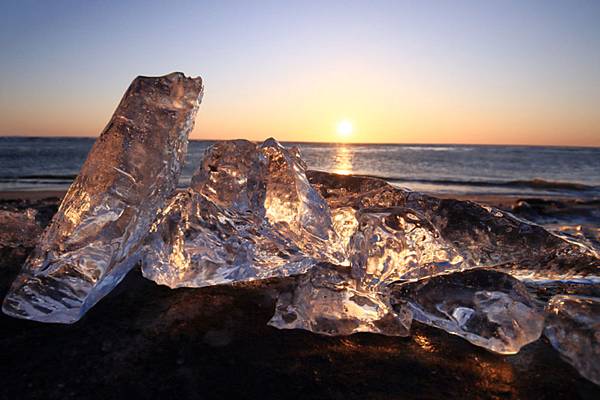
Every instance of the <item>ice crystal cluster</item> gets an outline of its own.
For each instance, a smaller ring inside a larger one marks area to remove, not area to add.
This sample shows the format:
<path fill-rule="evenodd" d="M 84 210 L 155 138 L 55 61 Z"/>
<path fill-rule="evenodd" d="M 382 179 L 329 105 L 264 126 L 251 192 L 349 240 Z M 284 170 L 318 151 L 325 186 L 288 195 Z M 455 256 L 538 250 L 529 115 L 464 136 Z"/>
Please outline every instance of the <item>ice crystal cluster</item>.
<path fill-rule="evenodd" d="M 280 329 L 303 329 L 326 335 L 346 335 L 361 331 L 393 336 L 409 336 L 412 320 L 444 330 L 498 354 L 514 354 L 544 333 L 561 355 L 587 378 L 600 385 L 600 299 L 560 290 L 573 280 L 597 286 L 600 260 L 596 250 L 582 243 L 560 237 L 541 227 L 494 208 L 467 201 L 441 199 L 393 186 L 380 179 L 308 171 L 297 149 L 287 149 L 272 138 L 259 145 L 243 140 L 218 142 L 206 151 L 187 189 L 175 192 L 190 132 L 202 94 L 202 81 L 176 73 L 156 78 L 138 77 L 132 84 L 62 202 L 59 211 L 43 233 L 5 299 L 2 310 L 12 316 L 39 321 L 73 323 L 112 289 L 139 262 L 144 277 L 172 288 L 195 287 L 284 278 L 293 282 L 278 291 L 275 312 L 268 324 Z M 0 218 L 23 221 L 20 225 L 31 236 L 37 234 L 34 216 L 3 213 Z M 556 295 L 549 300 L 536 295 L 543 287 L 550 287 Z M 7 232 L 0 240 L 14 243 L 20 232 Z"/>

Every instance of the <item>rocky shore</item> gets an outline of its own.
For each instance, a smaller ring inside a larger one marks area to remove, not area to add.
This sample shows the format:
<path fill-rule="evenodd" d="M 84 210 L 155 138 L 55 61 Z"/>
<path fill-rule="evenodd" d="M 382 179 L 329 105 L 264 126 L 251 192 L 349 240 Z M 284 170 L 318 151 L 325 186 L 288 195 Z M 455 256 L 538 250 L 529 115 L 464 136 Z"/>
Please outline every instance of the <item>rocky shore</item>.
<path fill-rule="evenodd" d="M 2 399 L 135 398 L 215 398 L 391 399 L 488 398 L 529 399 L 573 398 L 594 399 L 600 397 L 600 388 L 579 376 L 575 369 L 563 361 L 544 338 L 524 347 L 519 354 L 512 356 L 495 355 L 447 333 L 413 322 L 412 335 L 406 338 L 359 334 L 343 337 L 326 337 L 303 331 L 281 331 L 265 325 L 275 309 L 274 288 L 290 283 L 283 280 L 257 284 L 171 290 L 143 278 L 136 267 L 119 286 L 80 321 L 72 325 L 41 324 L 0 315 L 0 348 L 4 361 L 1 365 Z M 59 197 L 42 198 L 25 194 L 0 201 L 0 208 L 12 210 L 31 208 L 38 210 L 37 220 L 45 226 L 58 207 Z M 19 246 L 0 248 L 0 295 L 4 296 L 31 248 Z M 544 208 L 537 207 L 535 212 L 548 214 L 552 208 L 544 202 Z M 489 202 L 507 208 L 512 202 L 504 198 L 503 203 Z"/>

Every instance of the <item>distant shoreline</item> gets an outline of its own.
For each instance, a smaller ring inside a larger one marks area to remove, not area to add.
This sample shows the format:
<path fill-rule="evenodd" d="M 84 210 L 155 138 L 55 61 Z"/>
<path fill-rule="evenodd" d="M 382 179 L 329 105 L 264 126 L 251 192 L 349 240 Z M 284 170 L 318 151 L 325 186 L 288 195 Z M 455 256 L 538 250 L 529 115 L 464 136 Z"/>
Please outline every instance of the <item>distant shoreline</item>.
<path fill-rule="evenodd" d="M 344 142 L 288 140 L 279 140 L 284 144 L 302 144 L 309 145 L 313 144 L 320 145 L 341 145 L 358 146 L 365 145 L 388 146 L 442 146 L 457 147 L 462 146 L 485 147 L 509 147 L 526 148 L 530 147 L 549 148 L 576 149 L 600 149 L 600 145 L 571 145 L 549 144 L 525 144 L 481 143 L 421 143 L 399 142 Z M 99 134 L 94 136 L 60 136 L 50 135 L 46 136 L 32 135 L 18 135 L 0 134 L 0 138 L 18 138 L 41 139 L 72 139 L 95 140 L 99 137 Z M 189 141 L 198 142 L 215 142 L 231 140 L 239 140 L 244 138 L 215 139 L 213 138 L 190 138 Z M 253 142 L 257 143 L 263 141 L 260 139 L 254 140 L 248 139 Z"/>

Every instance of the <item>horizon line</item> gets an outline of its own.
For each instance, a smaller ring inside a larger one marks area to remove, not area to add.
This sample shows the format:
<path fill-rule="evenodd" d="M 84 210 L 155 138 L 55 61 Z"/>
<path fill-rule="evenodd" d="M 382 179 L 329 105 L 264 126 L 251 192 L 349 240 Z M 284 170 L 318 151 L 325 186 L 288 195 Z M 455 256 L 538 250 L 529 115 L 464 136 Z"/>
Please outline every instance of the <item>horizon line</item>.
<path fill-rule="evenodd" d="M 283 143 L 316 144 L 368 145 L 389 145 L 412 146 L 463 146 L 496 147 L 500 146 L 511 147 L 544 147 L 567 148 L 575 148 L 600 149 L 600 145 L 567 145 L 545 144 L 523 144 L 489 143 L 484 143 L 428 142 L 417 143 L 413 142 L 370 142 L 316 141 L 294 140 L 280 140 L 272 136 L 268 136 L 264 139 L 273 138 Z M 14 138 L 59 139 L 96 139 L 101 135 L 93 136 L 48 135 L 46 136 L 34 135 L 0 134 L 0 138 Z M 261 140 L 251 140 L 243 138 L 227 139 L 201 138 L 189 138 L 188 141 L 201 141 L 212 142 L 238 140 L 248 140 L 255 143 L 261 142 Z"/>

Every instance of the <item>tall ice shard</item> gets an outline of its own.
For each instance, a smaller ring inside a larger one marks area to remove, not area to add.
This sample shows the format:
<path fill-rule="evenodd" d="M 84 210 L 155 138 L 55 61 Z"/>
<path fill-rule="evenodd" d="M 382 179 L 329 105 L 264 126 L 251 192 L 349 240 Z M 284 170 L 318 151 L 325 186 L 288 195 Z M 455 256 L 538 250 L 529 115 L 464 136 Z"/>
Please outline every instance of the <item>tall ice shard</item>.
<path fill-rule="evenodd" d="M 175 189 L 187 149 L 187 142 L 203 92 L 202 79 L 189 78 L 180 73 L 172 73 L 161 77 L 137 77 L 129 87 L 110 121 L 92 148 L 79 174 L 67 192 L 58 211 L 23 267 L 3 303 L 3 311 L 11 316 L 47 322 L 72 323 L 81 318 L 84 313 L 112 289 L 137 262 L 142 241 L 158 211 Z"/>

